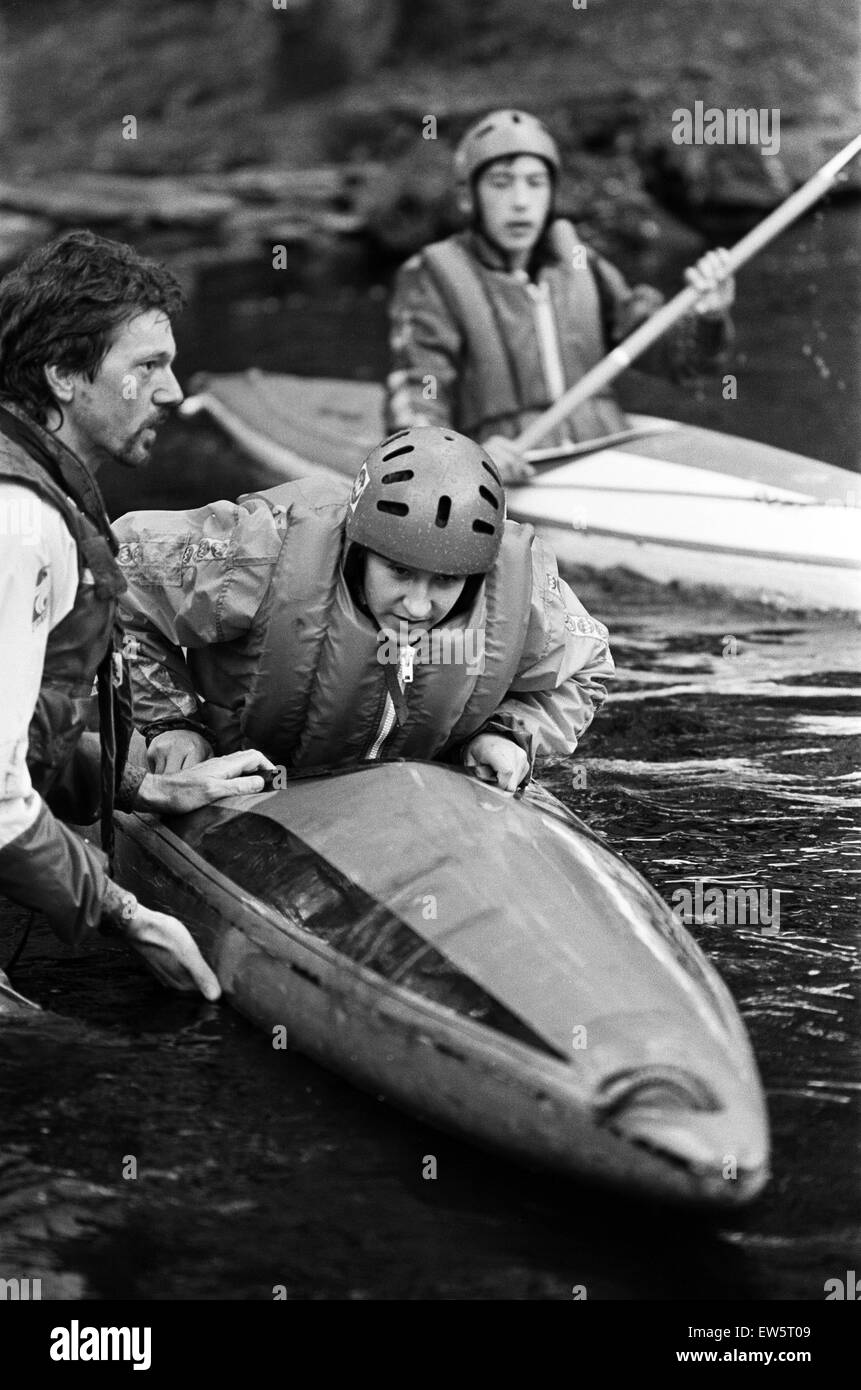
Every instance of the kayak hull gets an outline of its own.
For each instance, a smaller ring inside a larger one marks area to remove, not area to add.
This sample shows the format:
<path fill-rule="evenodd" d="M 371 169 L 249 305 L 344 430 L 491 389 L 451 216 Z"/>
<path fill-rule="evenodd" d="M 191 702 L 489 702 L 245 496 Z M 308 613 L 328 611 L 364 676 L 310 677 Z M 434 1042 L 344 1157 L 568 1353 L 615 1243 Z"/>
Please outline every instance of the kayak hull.
<path fill-rule="evenodd" d="M 644 416 L 632 416 L 634 438 L 541 471 L 532 484 L 509 490 L 509 512 L 515 519 L 535 524 L 553 545 L 563 564 L 605 570 L 621 566 L 656 582 L 715 587 L 782 607 L 861 612 L 861 488 L 855 473 L 756 442 Z M 197 378 L 198 392 L 183 405 L 185 414 L 208 413 L 260 467 L 262 487 L 312 473 L 352 474 L 366 451 L 383 436 L 382 389 L 375 384 L 299 378 L 253 371 L 239 375 Z"/>
<path fill-rule="evenodd" d="M 537 518 L 531 523 L 552 548 L 562 569 L 582 568 L 596 571 L 625 570 L 657 584 L 675 584 L 687 589 L 725 592 L 740 600 L 756 601 L 781 612 L 861 613 L 861 581 L 853 568 L 813 562 L 803 564 L 777 556 L 701 545 L 693 548 L 681 542 L 641 539 L 604 533 L 589 527 L 566 527 Z M 832 517 L 819 517 L 824 526 Z"/>
<path fill-rule="evenodd" d="M 562 809 L 513 799 L 462 774 L 428 764 L 368 764 L 349 774 L 296 781 L 282 791 L 225 803 L 168 825 L 141 816 L 117 816 L 120 879 L 151 905 L 186 920 L 234 1006 L 272 1037 L 429 1123 L 530 1165 L 672 1201 L 734 1207 L 753 1198 L 766 1180 L 768 1144 L 764 1102 L 750 1048 L 731 999 L 711 966 L 646 883 Z M 549 839 L 542 878 L 557 882 L 538 908 L 523 901 L 524 872 L 540 843 Z M 720 1100 L 688 1113 L 672 1086 L 724 1088 Z M 572 878 L 579 879 L 582 940 L 571 933 Z M 605 892 L 584 880 L 593 855 L 595 880 L 609 869 L 614 881 Z M 495 840 L 482 867 L 476 851 L 489 832 Z M 692 1079 L 691 1048 L 700 1055 L 702 1083 Z M 480 881 L 465 887 L 463 873 L 471 862 Z M 428 832 L 421 845 L 409 828 L 413 823 Z M 260 889 L 261 896 L 236 881 L 237 873 Z M 354 828 L 361 816 L 365 832 L 359 844 Z"/>

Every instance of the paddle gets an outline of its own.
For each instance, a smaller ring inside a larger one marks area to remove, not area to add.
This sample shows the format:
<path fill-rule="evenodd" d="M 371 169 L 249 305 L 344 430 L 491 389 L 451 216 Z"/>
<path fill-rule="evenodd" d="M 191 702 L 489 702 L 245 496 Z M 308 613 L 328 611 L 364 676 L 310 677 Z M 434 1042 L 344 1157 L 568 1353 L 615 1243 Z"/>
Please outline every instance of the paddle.
<path fill-rule="evenodd" d="M 538 417 L 512 442 L 525 453 L 533 447 L 586 400 L 614 380 L 638 357 L 692 309 L 698 297 L 696 290 L 689 286 L 681 291 L 576 383 L 556 402 Z M 730 273 L 736 271 L 796 220 L 827 191 L 842 168 L 861 151 L 860 133 L 728 252 Z"/>
<path fill-rule="evenodd" d="M 635 426 L 606 435 L 574 443 L 565 443 L 542 450 L 530 450 L 526 457 L 536 474 L 547 472 L 572 459 L 596 452 L 604 449 L 611 448 L 656 434 L 664 434 L 679 427 L 673 422 L 663 421 L 658 423 Z"/>
<path fill-rule="evenodd" d="M 4 972 L 0 970 L 0 1016 L 7 1014 L 18 1014 L 41 1011 L 41 1006 L 28 999 L 13 988 Z"/>

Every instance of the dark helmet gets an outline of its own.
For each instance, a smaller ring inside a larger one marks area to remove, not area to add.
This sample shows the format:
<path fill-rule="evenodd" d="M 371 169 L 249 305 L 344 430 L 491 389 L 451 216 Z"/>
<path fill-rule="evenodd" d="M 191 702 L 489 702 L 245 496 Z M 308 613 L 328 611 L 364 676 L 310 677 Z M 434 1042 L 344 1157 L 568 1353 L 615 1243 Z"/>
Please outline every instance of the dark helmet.
<path fill-rule="evenodd" d="M 466 131 L 455 150 L 454 163 L 458 186 L 464 192 L 469 192 L 474 177 L 479 170 L 494 160 L 520 155 L 531 155 L 544 159 L 556 177 L 560 170 L 560 159 L 557 144 L 541 120 L 526 112 L 507 109 L 492 112 L 475 123 Z"/>
<path fill-rule="evenodd" d="M 505 516 L 505 495 L 496 465 L 481 445 L 447 427 L 425 426 L 403 429 L 376 446 L 366 458 L 354 482 L 347 511 L 346 538 L 400 564 L 427 571 L 463 575 L 486 573 L 492 566 L 501 546 Z"/>

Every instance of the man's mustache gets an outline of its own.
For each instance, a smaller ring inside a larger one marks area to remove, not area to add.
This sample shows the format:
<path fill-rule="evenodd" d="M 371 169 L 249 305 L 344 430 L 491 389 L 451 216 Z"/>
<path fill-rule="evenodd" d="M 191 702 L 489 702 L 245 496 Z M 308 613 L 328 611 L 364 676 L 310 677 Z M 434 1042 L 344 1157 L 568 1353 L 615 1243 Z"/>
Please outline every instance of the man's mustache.
<path fill-rule="evenodd" d="M 145 421 L 140 428 L 139 433 L 147 429 L 158 429 L 166 422 L 169 417 L 171 412 L 166 409 L 162 409 Z"/>

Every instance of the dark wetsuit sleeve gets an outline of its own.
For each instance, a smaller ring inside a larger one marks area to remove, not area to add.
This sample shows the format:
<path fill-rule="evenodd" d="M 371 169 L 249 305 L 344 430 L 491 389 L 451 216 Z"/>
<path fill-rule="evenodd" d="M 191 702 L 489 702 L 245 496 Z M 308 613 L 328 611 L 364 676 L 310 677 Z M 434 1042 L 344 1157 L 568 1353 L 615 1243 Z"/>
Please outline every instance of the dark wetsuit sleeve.
<path fill-rule="evenodd" d="M 75 944 L 99 925 L 108 881 L 101 852 L 87 843 L 57 820 L 43 803 L 34 821 L 15 839 L 0 848 L 0 891 L 11 900 L 23 906 L 42 912 L 57 935 L 69 944 Z"/>

